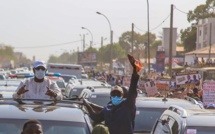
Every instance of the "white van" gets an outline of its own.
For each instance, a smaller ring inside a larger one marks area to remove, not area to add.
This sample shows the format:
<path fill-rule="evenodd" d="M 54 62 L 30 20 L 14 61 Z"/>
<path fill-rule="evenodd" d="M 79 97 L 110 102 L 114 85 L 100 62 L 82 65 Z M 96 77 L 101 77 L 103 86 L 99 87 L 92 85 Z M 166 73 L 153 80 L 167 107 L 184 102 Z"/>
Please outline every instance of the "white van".
<path fill-rule="evenodd" d="M 81 78 L 82 71 L 83 69 L 82 65 L 74 64 L 67 64 L 53 63 L 49 63 L 47 66 L 48 72 L 59 73 L 61 73 L 61 75 L 74 75 L 78 78 Z"/>

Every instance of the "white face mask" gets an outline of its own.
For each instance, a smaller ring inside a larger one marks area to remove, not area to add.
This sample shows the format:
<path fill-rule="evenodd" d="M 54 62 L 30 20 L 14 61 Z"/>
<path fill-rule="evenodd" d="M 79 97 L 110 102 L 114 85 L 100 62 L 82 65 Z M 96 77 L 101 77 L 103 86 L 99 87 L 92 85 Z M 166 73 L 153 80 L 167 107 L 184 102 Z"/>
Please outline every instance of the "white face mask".
<path fill-rule="evenodd" d="M 43 79 L 45 76 L 45 69 L 44 71 L 40 69 L 41 70 L 35 70 L 35 77 L 39 79 Z"/>

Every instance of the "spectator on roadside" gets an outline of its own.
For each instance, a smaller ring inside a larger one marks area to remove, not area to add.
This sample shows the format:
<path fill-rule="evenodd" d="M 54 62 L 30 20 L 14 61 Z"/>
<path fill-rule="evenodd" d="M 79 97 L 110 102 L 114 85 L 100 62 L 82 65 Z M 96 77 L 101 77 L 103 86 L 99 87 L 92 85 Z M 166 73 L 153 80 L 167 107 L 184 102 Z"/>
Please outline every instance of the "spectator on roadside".
<path fill-rule="evenodd" d="M 197 101 L 202 101 L 199 96 L 198 91 L 197 87 L 196 89 L 195 87 L 193 90 L 193 98 Z"/>
<path fill-rule="evenodd" d="M 197 65 L 198 63 L 198 58 L 196 54 L 195 53 L 194 60 L 194 65 Z"/>
<path fill-rule="evenodd" d="M 13 98 L 18 99 L 22 98 L 25 99 L 55 99 L 60 100 L 62 99 L 62 95 L 61 91 L 58 87 L 56 83 L 46 78 L 45 76 L 47 69 L 46 65 L 44 61 L 35 61 L 33 70 L 34 74 L 34 77 L 32 78 L 25 79 L 23 82 L 22 80 L 16 91 L 13 95 Z"/>
<path fill-rule="evenodd" d="M 202 56 L 201 62 L 204 66 L 205 62 L 205 61 L 203 57 Z"/>
<path fill-rule="evenodd" d="M 123 100 L 123 90 L 121 87 L 117 86 L 112 87 L 110 95 L 111 95 L 111 104 L 109 104 L 102 109 L 99 113 L 95 113 L 91 106 L 89 105 L 85 99 L 84 99 L 83 103 L 87 108 L 89 112 L 91 119 L 95 122 L 100 122 L 105 121 L 105 125 L 108 127 L 110 134 L 133 134 L 134 124 L 134 120 L 136 108 L 135 103 L 137 95 L 137 85 L 139 77 L 136 70 L 135 61 L 134 57 L 128 54 L 128 57 L 130 62 L 133 67 L 133 72 L 127 98 L 126 100 Z"/>
<path fill-rule="evenodd" d="M 21 134 L 43 134 L 43 132 L 42 123 L 40 121 L 36 120 L 28 120 L 28 121 L 24 123 L 23 128 Z"/>

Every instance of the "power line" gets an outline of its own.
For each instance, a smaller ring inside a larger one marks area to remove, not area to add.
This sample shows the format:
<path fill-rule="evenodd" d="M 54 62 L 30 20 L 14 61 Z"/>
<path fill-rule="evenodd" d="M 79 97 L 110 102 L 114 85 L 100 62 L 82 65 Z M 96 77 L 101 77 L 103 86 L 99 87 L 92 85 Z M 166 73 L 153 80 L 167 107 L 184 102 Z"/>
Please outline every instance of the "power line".
<path fill-rule="evenodd" d="M 170 16 L 170 13 L 160 24 L 150 30 L 150 32 L 155 30 L 161 26 Z M 148 32 L 145 30 L 143 30 L 139 28 L 135 25 L 134 24 L 135 28 L 136 28 L 141 31 L 144 32 Z"/>
<path fill-rule="evenodd" d="M 170 13 L 158 26 L 150 30 L 151 31 L 153 31 L 160 27 L 170 16 Z"/>
<path fill-rule="evenodd" d="M 134 24 L 134 27 L 140 31 L 145 32 L 147 31 L 145 30 L 143 30 L 139 28 Z"/>
<path fill-rule="evenodd" d="M 174 7 L 175 9 L 182 13 L 187 15 L 188 13 L 183 11 L 179 9 L 175 6 Z"/>
<path fill-rule="evenodd" d="M 47 47 L 60 46 L 66 45 L 78 42 L 82 41 L 83 40 L 79 40 L 75 41 L 69 42 L 57 44 L 47 45 L 38 46 L 34 46 L 28 47 L 30 46 L 18 47 L 13 47 L 16 48 L 27 48 L 25 49 L 32 48 L 42 48 Z"/>

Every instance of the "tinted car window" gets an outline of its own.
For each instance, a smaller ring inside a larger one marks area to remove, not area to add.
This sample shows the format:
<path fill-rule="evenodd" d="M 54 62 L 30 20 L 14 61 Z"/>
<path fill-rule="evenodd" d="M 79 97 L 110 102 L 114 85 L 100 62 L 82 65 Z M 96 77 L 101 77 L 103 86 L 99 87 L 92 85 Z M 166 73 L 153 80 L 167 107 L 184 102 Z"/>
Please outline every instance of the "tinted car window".
<path fill-rule="evenodd" d="M 5 78 L 4 79 L 3 75 L 0 75 L 0 80 L 4 80 Z"/>
<path fill-rule="evenodd" d="M 158 119 L 159 119 L 161 115 L 166 109 L 156 108 L 137 108 L 136 112 L 135 125 L 135 129 L 133 130 L 137 131 L 141 131 L 148 132 L 146 131 L 150 132 L 151 131 L 154 124 L 157 118 Z"/>
<path fill-rule="evenodd" d="M 59 88 L 65 88 L 65 86 L 64 82 L 60 81 L 56 81 L 56 85 L 57 84 Z"/>
<path fill-rule="evenodd" d="M 73 122 L 55 121 L 49 121 L 39 120 L 42 122 L 44 134 L 90 134 L 89 131 L 89 129 L 85 123 Z M 0 122 L 0 134 L 12 134 L 21 133 L 22 126 L 26 120 L 8 119 L 1 119 Z"/>
<path fill-rule="evenodd" d="M 168 123 L 171 128 L 172 132 L 172 134 L 178 134 L 179 128 L 179 123 L 178 125 L 177 121 L 170 117 L 169 120 L 169 122 Z"/>
<path fill-rule="evenodd" d="M 75 95 L 79 96 L 83 90 L 83 88 L 80 88 L 76 89 L 78 88 L 74 88 L 70 90 L 69 97 L 71 97 Z"/>
<path fill-rule="evenodd" d="M 168 129 L 165 125 L 162 124 L 161 120 L 159 121 L 158 122 L 156 126 L 155 130 L 153 134 L 169 134 L 165 132 L 167 131 L 165 130 L 169 130 Z"/>
<path fill-rule="evenodd" d="M 66 82 L 70 82 L 68 81 L 72 78 L 77 78 L 74 76 L 61 76 L 64 80 Z"/>
<path fill-rule="evenodd" d="M 109 101 L 110 103 L 110 96 L 109 95 L 103 96 L 105 95 L 91 95 L 91 96 L 88 100 L 91 102 L 101 106 L 106 106 Z"/>

